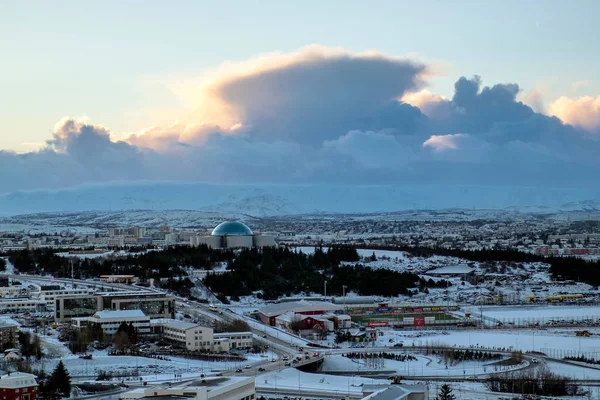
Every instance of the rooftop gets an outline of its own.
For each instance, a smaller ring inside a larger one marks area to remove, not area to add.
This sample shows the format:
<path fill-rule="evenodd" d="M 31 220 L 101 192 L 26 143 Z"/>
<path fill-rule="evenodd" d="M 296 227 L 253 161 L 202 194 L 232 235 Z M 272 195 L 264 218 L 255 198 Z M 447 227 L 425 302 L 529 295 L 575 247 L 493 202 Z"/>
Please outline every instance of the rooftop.
<path fill-rule="evenodd" d="M 132 318 L 147 317 L 139 308 L 134 310 L 114 310 L 97 311 L 94 315 L 95 318 L 104 319 L 112 319 L 117 318 L 121 319 L 128 318 Z"/>
<path fill-rule="evenodd" d="M 459 265 L 449 266 L 443 267 L 432 270 L 426 272 L 426 274 L 439 274 L 443 275 L 462 274 L 468 274 L 475 270 L 471 267 L 465 264 L 457 264 Z"/>
<path fill-rule="evenodd" d="M 261 313 L 266 316 L 277 316 L 289 312 L 293 312 L 298 313 L 314 311 L 324 311 L 322 312 L 331 311 L 342 310 L 344 306 L 326 302 L 313 302 L 302 300 L 301 301 L 281 303 L 271 304 L 260 309 Z"/>
<path fill-rule="evenodd" d="M 253 233 L 248 226 L 240 222 L 236 221 L 228 221 L 220 224 L 214 228 L 211 234 L 213 236 L 236 235 L 252 235 Z"/>
<path fill-rule="evenodd" d="M 177 329 L 187 330 L 192 328 L 201 327 L 201 325 L 193 323 L 178 320 L 172 319 L 163 319 L 161 325 L 163 325 L 171 327 Z"/>

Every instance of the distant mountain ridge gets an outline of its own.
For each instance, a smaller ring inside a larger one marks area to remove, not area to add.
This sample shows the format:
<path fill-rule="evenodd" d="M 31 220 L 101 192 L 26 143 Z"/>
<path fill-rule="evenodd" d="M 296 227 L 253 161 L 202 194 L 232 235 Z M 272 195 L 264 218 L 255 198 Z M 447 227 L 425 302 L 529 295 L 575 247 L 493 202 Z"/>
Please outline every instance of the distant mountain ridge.
<path fill-rule="evenodd" d="M 182 210 L 199 211 L 221 215 L 229 214 L 246 215 L 258 217 L 318 213 L 373 213 L 409 210 L 464 209 L 503 209 L 509 211 L 548 213 L 563 211 L 600 211 L 600 188 L 571 188 L 453 185 L 229 185 L 165 183 L 137 183 L 97 186 L 84 186 L 54 191 L 44 190 L 11 193 L 0 195 L 0 216 L 47 212 L 113 211 L 130 210 Z"/>

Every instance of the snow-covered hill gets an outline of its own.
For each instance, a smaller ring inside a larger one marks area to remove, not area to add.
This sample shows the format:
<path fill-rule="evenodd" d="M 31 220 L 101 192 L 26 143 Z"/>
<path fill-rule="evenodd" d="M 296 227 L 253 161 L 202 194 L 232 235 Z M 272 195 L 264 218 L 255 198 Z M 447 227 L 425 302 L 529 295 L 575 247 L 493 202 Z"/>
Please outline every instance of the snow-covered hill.
<path fill-rule="evenodd" d="M 57 212 L 135 210 L 192 210 L 228 214 L 234 213 L 256 216 L 293 215 L 319 212 L 332 213 L 376 213 L 416 209 L 429 210 L 454 208 L 467 209 L 499 209 L 548 213 L 559 211 L 581 210 L 588 211 L 600 210 L 600 187 L 583 189 L 578 188 L 484 186 L 432 185 L 226 185 L 163 183 L 137 183 L 99 186 L 84 186 L 55 191 L 44 190 L 4 194 L 0 196 L 0 215 L 11 215 L 44 212 Z"/>

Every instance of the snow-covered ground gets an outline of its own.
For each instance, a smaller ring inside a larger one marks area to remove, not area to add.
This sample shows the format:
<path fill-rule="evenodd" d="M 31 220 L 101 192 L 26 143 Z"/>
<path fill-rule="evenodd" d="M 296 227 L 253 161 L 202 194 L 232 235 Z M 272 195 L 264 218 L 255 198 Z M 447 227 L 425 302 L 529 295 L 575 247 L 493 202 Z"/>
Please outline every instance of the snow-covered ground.
<path fill-rule="evenodd" d="M 594 334 L 590 337 L 577 337 L 574 329 L 555 329 L 485 330 L 444 331 L 440 330 L 422 331 L 399 331 L 389 329 L 381 331 L 385 334 L 377 338 L 376 346 L 388 346 L 398 342 L 403 342 L 404 346 L 444 346 L 498 348 L 516 349 L 523 351 L 532 351 L 559 350 L 586 353 L 600 353 L 600 335 L 594 333 L 599 331 L 589 330 Z"/>
<path fill-rule="evenodd" d="M 302 372 L 293 368 L 289 368 L 283 370 L 264 374 L 259 377 L 256 382 L 259 393 L 261 388 L 278 389 L 293 389 L 316 390 L 329 393 L 338 393 L 342 397 L 346 394 L 362 394 L 362 385 L 367 384 L 389 384 L 388 380 L 364 378 L 353 376 L 338 376 L 323 374 L 314 374 Z"/>
<path fill-rule="evenodd" d="M 93 352 L 91 360 L 83 359 L 76 355 L 69 354 L 67 349 L 65 354 L 58 358 L 44 359 L 44 367 L 48 370 L 52 370 L 61 359 L 73 377 L 95 377 L 101 371 L 111 372 L 116 375 L 136 372 L 136 374 L 148 380 L 159 380 L 158 375 L 167 375 L 172 377 L 173 374 L 192 374 L 196 376 L 202 373 L 208 374 L 214 371 L 229 371 L 242 368 L 246 365 L 254 365 L 277 356 L 270 352 L 259 354 L 246 354 L 247 361 L 208 361 L 169 356 L 164 360 L 143 357 L 127 356 L 109 356 L 106 350 Z"/>
<path fill-rule="evenodd" d="M 505 323 L 512 322 L 516 324 L 521 325 L 527 321 L 536 322 L 544 322 L 552 320 L 566 320 L 589 319 L 593 321 L 600 320 L 600 306 L 593 305 L 557 305 L 546 304 L 542 305 L 512 306 L 488 306 L 480 308 L 476 307 L 472 309 L 474 318 L 482 313 L 486 317 L 494 319 Z"/>
<path fill-rule="evenodd" d="M 406 377 L 413 376 L 441 376 L 456 377 L 463 376 L 484 375 L 495 371 L 506 370 L 510 368 L 497 366 L 494 365 L 499 359 L 480 362 L 474 361 L 463 362 L 453 365 L 444 363 L 436 355 L 423 355 L 412 353 L 405 353 L 414 356 L 416 360 L 399 361 L 393 360 L 382 360 L 382 364 L 374 368 L 368 361 L 348 358 L 341 355 L 332 355 L 325 358 L 322 368 L 322 372 L 343 371 L 355 372 L 358 374 L 368 371 L 381 371 L 392 372 Z"/>

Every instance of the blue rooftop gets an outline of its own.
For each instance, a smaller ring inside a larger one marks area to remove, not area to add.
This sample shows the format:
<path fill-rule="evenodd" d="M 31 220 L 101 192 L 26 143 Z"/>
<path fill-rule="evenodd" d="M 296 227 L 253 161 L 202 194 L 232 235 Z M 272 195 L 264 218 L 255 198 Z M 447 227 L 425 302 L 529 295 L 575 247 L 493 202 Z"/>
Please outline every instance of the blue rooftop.
<path fill-rule="evenodd" d="M 244 224 L 240 222 L 234 221 L 228 221 L 220 224 L 212 231 L 211 235 L 215 236 L 232 235 L 253 235 L 252 231 Z"/>

